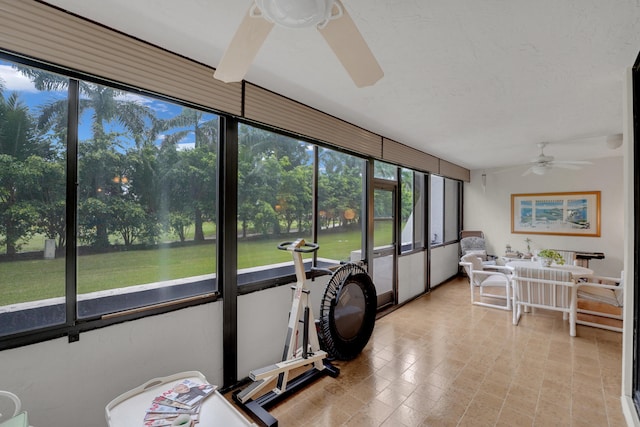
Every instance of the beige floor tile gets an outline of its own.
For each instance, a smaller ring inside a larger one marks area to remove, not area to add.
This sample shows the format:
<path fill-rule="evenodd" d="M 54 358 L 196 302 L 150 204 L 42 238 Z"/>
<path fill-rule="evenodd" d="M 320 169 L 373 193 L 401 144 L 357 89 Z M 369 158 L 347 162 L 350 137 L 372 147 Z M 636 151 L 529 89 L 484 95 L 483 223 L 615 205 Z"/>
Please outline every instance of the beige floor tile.
<path fill-rule="evenodd" d="M 418 411 L 406 405 L 401 405 L 386 419 L 382 426 L 387 427 L 399 427 L 397 426 L 415 427 L 420 426 L 425 419 L 427 414 L 421 411 Z"/>
<path fill-rule="evenodd" d="M 528 413 L 524 413 L 516 408 L 504 408 L 501 412 L 498 419 L 497 424 L 499 426 L 507 426 L 511 427 L 515 426 L 524 427 L 533 425 L 533 416 Z"/>
<path fill-rule="evenodd" d="M 560 314 L 541 310 L 524 315 L 517 327 L 511 324 L 511 313 L 469 304 L 467 278 L 451 281 L 377 320 L 373 336 L 364 351 L 355 360 L 335 362 L 342 372 L 337 378 L 325 377 L 285 400 L 270 411 L 278 420 L 281 427 L 315 426 L 361 426 L 365 427 L 430 426 L 597 426 L 620 427 L 626 425 L 620 403 L 622 338 L 620 333 L 579 326 L 577 337 L 569 337 L 567 323 Z"/>

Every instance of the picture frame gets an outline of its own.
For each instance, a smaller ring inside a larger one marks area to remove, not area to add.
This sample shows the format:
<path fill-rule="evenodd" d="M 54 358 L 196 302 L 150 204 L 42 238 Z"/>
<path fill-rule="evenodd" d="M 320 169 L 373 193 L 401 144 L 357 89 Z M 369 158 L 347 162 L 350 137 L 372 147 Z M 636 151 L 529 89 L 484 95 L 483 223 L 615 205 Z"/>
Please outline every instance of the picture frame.
<path fill-rule="evenodd" d="M 515 234 L 536 234 L 591 237 L 600 237 L 601 230 L 600 215 L 600 191 L 588 191 L 584 192 L 567 192 L 520 194 L 511 194 L 511 232 Z"/>

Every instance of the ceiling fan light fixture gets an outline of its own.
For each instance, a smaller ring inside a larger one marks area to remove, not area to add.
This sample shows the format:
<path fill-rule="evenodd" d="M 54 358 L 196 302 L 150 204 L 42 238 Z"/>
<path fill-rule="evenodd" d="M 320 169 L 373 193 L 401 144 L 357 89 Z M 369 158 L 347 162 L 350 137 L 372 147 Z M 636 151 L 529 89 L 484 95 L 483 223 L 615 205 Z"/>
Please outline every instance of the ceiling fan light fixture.
<path fill-rule="evenodd" d="M 323 25 L 331 18 L 333 7 L 335 0 L 255 0 L 256 5 L 260 10 L 266 19 L 281 26 L 289 28 L 302 28 L 314 26 Z"/>
<path fill-rule="evenodd" d="M 532 172 L 537 175 L 544 175 L 546 172 L 548 168 L 547 166 L 543 165 L 536 165 L 531 168 Z"/>

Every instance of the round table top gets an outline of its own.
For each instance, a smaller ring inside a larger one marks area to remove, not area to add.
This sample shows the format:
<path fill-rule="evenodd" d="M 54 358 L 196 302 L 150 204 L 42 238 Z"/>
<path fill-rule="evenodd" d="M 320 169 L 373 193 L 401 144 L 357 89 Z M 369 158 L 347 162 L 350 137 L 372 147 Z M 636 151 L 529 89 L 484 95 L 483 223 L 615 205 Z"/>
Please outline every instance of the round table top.
<path fill-rule="evenodd" d="M 542 267 L 539 261 L 533 261 L 521 260 L 519 261 L 514 261 L 508 262 L 505 266 L 511 269 L 515 270 L 516 267 L 533 268 L 541 268 L 556 269 L 561 270 L 568 271 L 575 277 L 585 277 L 593 275 L 594 271 L 588 268 L 579 266 L 571 265 L 557 265 L 553 264 L 549 267 Z"/>

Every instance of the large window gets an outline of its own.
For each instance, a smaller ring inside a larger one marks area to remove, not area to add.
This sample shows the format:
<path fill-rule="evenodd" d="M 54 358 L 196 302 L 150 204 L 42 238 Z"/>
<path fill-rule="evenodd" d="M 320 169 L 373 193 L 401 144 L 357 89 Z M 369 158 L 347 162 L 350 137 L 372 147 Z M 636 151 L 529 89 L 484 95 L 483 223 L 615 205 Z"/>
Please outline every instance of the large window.
<path fill-rule="evenodd" d="M 430 242 L 432 246 L 442 244 L 444 241 L 444 178 L 436 175 L 430 175 Z"/>
<path fill-rule="evenodd" d="M 426 193 L 425 188 L 425 175 L 408 169 L 401 169 L 401 244 L 401 252 L 407 252 L 425 247 L 424 240 L 425 220 L 425 216 L 426 207 L 424 197 Z"/>
<path fill-rule="evenodd" d="M 273 271 L 269 272 L 265 270 L 276 268 L 275 264 L 291 261 L 291 254 L 275 249 L 279 242 L 295 240 L 300 237 L 312 242 L 312 184 L 313 178 L 312 147 L 308 144 L 280 134 L 244 124 L 239 126 L 238 181 L 238 284 L 262 280 L 279 273 Z"/>
<path fill-rule="evenodd" d="M 64 308 L 65 286 L 66 208 L 66 157 L 68 78 L 18 66 L 5 61 L 0 61 L 0 336 L 39 327 L 53 326 L 67 321 Z M 47 315 L 26 319 L 22 313 L 36 310 L 43 300 L 52 308 Z M 28 76 L 35 74 L 58 84 L 48 86 Z M 54 106 L 61 106 L 54 118 L 47 115 Z"/>
<path fill-rule="evenodd" d="M 430 199 L 431 203 L 430 210 L 431 245 L 437 245 L 456 241 L 459 239 L 460 223 L 460 206 L 461 186 L 459 181 L 434 175 L 431 175 L 430 180 Z"/>
<path fill-rule="evenodd" d="M 81 302 L 78 306 L 80 316 L 90 316 L 160 301 L 154 297 L 149 301 L 137 301 L 137 295 L 131 296 L 131 292 L 164 288 L 162 302 L 215 290 L 216 254 L 216 170 L 219 120 L 216 115 L 87 82 L 80 82 L 80 101 L 78 143 L 78 231 L 80 250 L 78 261 L 78 291 Z M 127 293 L 119 302 L 95 304 L 94 300 L 101 297 L 107 289 L 124 289 L 117 292 Z"/>
<path fill-rule="evenodd" d="M 461 185 L 459 181 L 447 178 L 445 179 L 444 192 L 444 215 L 445 219 L 444 230 L 444 236 L 445 242 L 451 242 L 459 240 L 460 224 L 460 187 Z"/>
<path fill-rule="evenodd" d="M 303 238 L 309 242 L 313 241 L 314 223 L 320 248 L 317 254 L 316 264 L 320 266 L 333 265 L 356 258 L 361 260 L 362 230 L 364 159 L 324 148 L 280 134 L 245 124 L 240 124 L 239 130 L 238 177 L 238 226 L 238 285 L 262 283 L 285 278 L 293 273 L 291 266 L 291 254 L 276 250 L 276 246 L 282 242 Z M 317 150 L 317 180 L 314 181 L 315 158 L 313 150 Z M 317 194 L 317 210 L 313 212 L 313 194 Z"/>
<path fill-rule="evenodd" d="M 0 244 L 0 336 L 37 328 L 59 325 L 73 325 L 80 319 L 100 319 L 104 314 L 125 313 L 129 310 L 216 292 L 216 192 L 219 121 L 217 115 L 89 81 L 75 80 L 32 67 L 0 61 Z M 72 306 L 78 307 L 75 312 L 67 310 Z"/>
<path fill-rule="evenodd" d="M 317 214 L 318 228 L 318 242 L 320 246 L 318 256 L 330 261 L 358 261 L 363 258 L 361 253 L 363 225 L 362 221 L 363 203 L 363 174 L 365 161 L 359 158 L 332 150 L 321 148 L 319 152 L 318 183 L 318 210 Z"/>

